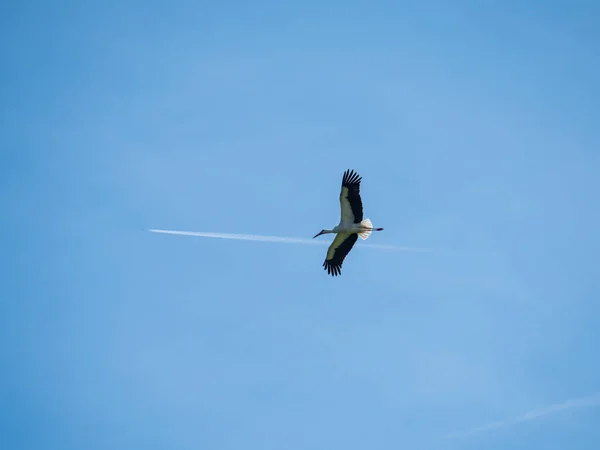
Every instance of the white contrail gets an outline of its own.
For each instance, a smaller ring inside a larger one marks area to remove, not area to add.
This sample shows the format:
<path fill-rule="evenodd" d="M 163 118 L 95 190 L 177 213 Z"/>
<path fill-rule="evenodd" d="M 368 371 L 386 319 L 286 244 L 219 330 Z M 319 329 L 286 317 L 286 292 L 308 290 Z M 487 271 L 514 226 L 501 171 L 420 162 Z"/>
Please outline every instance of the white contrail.
<path fill-rule="evenodd" d="M 191 236 L 215 238 L 240 240 L 297 244 L 325 245 L 329 245 L 331 241 L 300 238 L 270 236 L 226 233 L 204 232 L 179 231 L 171 230 L 149 229 L 150 232 L 167 234 Z M 362 243 L 361 246 L 365 247 L 402 251 L 425 252 L 431 251 L 430 249 L 392 246 L 388 245 L 370 244 Z"/>
<path fill-rule="evenodd" d="M 562 403 L 552 405 L 539 409 L 530 411 L 510 420 L 494 422 L 464 431 L 455 431 L 443 437 L 447 439 L 466 437 L 471 435 L 504 427 L 534 420 L 541 417 L 557 413 L 566 410 L 600 405 L 600 392 L 596 394 L 584 397 L 572 399 L 566 401 Z"/>

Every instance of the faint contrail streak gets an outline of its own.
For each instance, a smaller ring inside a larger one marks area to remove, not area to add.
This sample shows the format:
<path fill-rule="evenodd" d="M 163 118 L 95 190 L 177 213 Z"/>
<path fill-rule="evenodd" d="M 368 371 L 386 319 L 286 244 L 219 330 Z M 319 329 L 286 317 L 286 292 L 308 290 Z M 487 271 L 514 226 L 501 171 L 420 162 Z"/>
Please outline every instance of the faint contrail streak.
<path fill-rule="evenodd" d="M 215 238 L 254 241 L 269 242 L 296 244 L 329 245 L 331 241 L 300 238 L 270 236 L 226 233 L 204 232 L 178 231 L 171 230 L 149 229 L 150 232 L 177 235 Z M 362 243 L 361 246 L 365 247 L 402 251 L 425 252 L 431 251 L 430 249 L 392 246 L 388 245 L 370 244 Z"/>
<path fill-rule="evenodd" d="M 585 397 L 572 399 L 562 403 L 552 405 L 539 409 L 530 411 L 515 418 L 503 421 L 494 422 L 467 430 L 453 432 L 445 436 L 445 439 L 465 437 L 479 433 L 534 420 L 544 416 L 558 413 L 565 410 L 572 409 L 595 406 L 600 405 L 600 393 Z"/>

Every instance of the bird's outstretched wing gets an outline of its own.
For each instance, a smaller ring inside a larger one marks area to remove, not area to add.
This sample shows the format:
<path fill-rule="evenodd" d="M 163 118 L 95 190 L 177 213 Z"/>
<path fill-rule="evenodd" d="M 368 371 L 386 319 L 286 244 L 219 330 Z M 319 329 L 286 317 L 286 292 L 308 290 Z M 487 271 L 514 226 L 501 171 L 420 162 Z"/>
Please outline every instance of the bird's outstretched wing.
<path fill-rule="evenodd" d="M 336 237 L 328 249 L 326 257 L 323 266 L 331 276 L 336 276 L 341 274 L 341 270 L 344 259 L 353 247 L 359 236 L 355 233 L 338 233 Z"/>
<path fill-rule="evenodd" d="M 360 223 L 363 219 L 363 208 L 360 193 L 360 185 L 362 178 L 357 173 L 352 170 L 346 170 L 343 175 L 342 184 L 340 195 L 341 218 L 341 222 L 350 223 Z"/>

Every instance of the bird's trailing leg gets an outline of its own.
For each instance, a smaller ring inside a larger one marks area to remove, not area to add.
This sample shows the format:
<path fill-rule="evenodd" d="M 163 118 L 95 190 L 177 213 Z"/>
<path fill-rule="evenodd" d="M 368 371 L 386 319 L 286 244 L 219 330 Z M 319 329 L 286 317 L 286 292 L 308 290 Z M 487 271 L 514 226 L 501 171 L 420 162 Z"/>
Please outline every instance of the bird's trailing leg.
<path fill-rule="evenodd" d="M 382 228 L 374 228 L 371 221 L 368 218 L 361 221 L 358 227 L 357 235 L 363 240 L 365 240 L 368 238 L 372 231 L 381 231 L 384 229 Z"/>

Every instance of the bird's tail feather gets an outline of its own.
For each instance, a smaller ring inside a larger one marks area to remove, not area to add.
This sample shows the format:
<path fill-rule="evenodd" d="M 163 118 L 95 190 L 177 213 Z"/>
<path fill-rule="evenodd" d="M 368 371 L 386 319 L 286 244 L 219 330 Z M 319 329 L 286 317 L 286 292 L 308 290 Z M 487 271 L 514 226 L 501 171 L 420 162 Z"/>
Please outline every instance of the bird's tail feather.
<path fill-rule="evenodd" d="M 367 218 L 360 222 L 360 227 L 364 227 L 369 229 L 357 233 L 359 237 L 363 240 L 365 240 L 369 237 L 372 232 L 372 230 L 373 226 L 371 220 Z"/>

